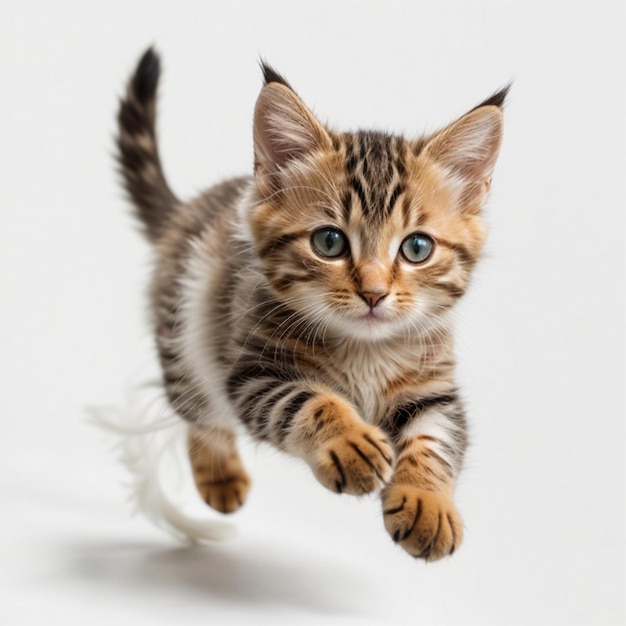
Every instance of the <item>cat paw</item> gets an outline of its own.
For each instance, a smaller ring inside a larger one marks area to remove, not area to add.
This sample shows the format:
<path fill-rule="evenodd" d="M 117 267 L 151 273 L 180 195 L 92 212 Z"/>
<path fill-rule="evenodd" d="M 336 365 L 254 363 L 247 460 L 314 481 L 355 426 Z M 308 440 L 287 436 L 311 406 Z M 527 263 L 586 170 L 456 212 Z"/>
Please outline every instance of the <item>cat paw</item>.
<path fill-rule="evenodd" d="M 221 513 L 232 513 L 241 507 L 244 503 L 250 488 L 250 480 L 247 474 L 243 468 L 237 468 L 237 471 L 222 474 L 221 472 L 217 475 L 207 475 L 203 476 L 201 471 L 195 472 L 196 487 L 204 502 Z"/>
<path fill-rule="evenodd" d="M 196 487 L 203 500 L 211 507 L 223 513 L 232 513 L 242 506 L 248 494 L 251 482 L 235 447 L 235 440 L 233 432 L 223 429 L 211 428 L 195 426 L 189 436 L 189 453 L 192 472 Z"/>
<path fill-rule="evenodd" d="M 382 499 L 385 528 L 395 542 L 402 546 L 411 555 L 431 562 L 452 554 L 461 543 L 463 532 L 462 520 L 450 497 L 438 492 L 428 491 L 408 485 L 391 485 L 384 491 Z"/>
<path fill-rule="evenodd" d="M 390 480 L 393 472 L 394 451 L 387 437 L 378 428 L 365 424 L 359 424 L 342 434 L 332 437 L 320 446 L 311 465 L 316 478 L 328 489 L 341 493 L 360 495 L 379 490 Z"/>

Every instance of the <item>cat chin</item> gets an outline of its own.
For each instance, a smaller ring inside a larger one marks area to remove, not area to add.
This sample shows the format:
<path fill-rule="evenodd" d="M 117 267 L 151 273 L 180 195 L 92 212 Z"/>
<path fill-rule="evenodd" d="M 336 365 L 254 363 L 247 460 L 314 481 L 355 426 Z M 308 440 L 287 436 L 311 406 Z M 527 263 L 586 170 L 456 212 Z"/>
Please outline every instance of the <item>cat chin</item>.
<path fill-rule="evenodd" d="M 412 316 L 401 316 L 390 319 L 365 315 L 360 317 L 334 316 L 329 322 L 328 328 L 332 330 L 338 336 L 357 341 L 368 342 L 390 341 L 400 339 L 405 341 L 413 338 L 426 337 L 433 333 L 438 333 L 449 327 L 449 318 L 445 311 L 439 311 L 436 315 L 426 310 L 414 311 Z"/>
<path fill-rule="evenodd" d="M 359 318 L 341 318 L 333 320 L 332 327 L 337 335 L 354 340 L 369 342 L 375 342 L 394 339 L 399 337 L 406 336 L 407 324 L 396 321 L 383 320 L 366 316 Z"/>

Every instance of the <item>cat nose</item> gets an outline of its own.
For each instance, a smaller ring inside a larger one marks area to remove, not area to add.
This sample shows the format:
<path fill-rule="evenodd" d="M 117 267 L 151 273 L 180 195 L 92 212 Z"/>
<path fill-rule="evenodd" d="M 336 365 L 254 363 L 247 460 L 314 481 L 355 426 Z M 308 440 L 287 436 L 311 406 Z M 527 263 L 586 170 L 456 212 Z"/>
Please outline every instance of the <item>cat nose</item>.
<path fill-rule="evenodd" d="M 359 292 L 358 295 L 373 309 L 382 299 L 388 295 L 388 293 L 382 292 Z"/>

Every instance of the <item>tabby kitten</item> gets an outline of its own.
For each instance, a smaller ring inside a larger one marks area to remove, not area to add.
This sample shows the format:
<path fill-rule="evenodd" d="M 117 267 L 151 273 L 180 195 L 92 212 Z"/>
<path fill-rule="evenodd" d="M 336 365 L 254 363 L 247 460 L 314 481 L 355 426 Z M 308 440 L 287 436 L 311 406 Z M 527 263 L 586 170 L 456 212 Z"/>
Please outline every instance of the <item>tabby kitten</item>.
<path fill-rule="evenodd" d="M 236 448 L 235 428 L 241 421 L 251 435 L 305 461 L 323 486 L 335 492 L 360 495 L 381 490 L 384 524 L 391 537 L 411 555 L 433 561 L 453 552 L 461 542 L 464 527 L 452 499 L 467 442 L 465 413 L 455 384 L 453 343 L 448 312 L 465 290 L 486 235 L 480 211 L 487 196 L 502 136 L 502 108 L 508 89 L 503 89 L 439 132 L 413 140 L 377 132 L 340 133 L 321 125 L 282 76 L 264 64 L 265 83 L 257 100 L 254 118 L 254 175 L 222 182 L 191 202 L 180 201 L 168 187 L 159 161 L 155 131 L 155 98 L 160 69 L 159 58 L 150 48 L 141 59 L 119 109 L 119 157 L 125 185 L 157 254 L 151 300 L 165 391 L 174 410 L 190 423 L 188 449 L 197 490 L 208 505 L 227 514 L 243 505 L 251 483 Z"/>

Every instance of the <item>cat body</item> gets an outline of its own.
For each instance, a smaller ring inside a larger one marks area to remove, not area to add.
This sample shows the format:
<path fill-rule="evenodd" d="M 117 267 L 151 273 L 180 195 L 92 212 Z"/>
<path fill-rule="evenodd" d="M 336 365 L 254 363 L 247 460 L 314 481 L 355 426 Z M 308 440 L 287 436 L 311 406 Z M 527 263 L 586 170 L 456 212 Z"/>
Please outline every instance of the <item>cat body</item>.
<path fill-rule="evenodd" d="M 127 189 L 157 253 L 152 290 L 152 310 L 164 384 L 172 408 L 189 423 L 189 456 L 198 491 L 208 504 L 226 514 L 243 504 L 251 483 L 236 450 L 236 430 L 241 423 L 252 436 L 306 461 L 321 484 L 339 493 L 362 494 L 382 490 L 384 523 L 392 538 L 413 556 L 433 560 L 452 553 L 461 540 L 464 527 L 451 498 L 467 444 L 465 414 L 455 383 L 453 343 L 448 312 L 466 288 L 486 233 L 479 211 L 486 198 L 501 138 L 504 89 L 440 132 L 412 141 L 378 132 L 336 133 L 321 125 L 283 78 L 264 65 L 265 83 L 256 105 L 254 126 L 255 160 L 254 176 L 222 182 L 188 203 L 180 202 L 168 188 L 159 161 L 155 131 L 155 98 L 159 72 L 159 58 L 150 50 L 142 57 L 120 109 L 119 157 Z"/>

